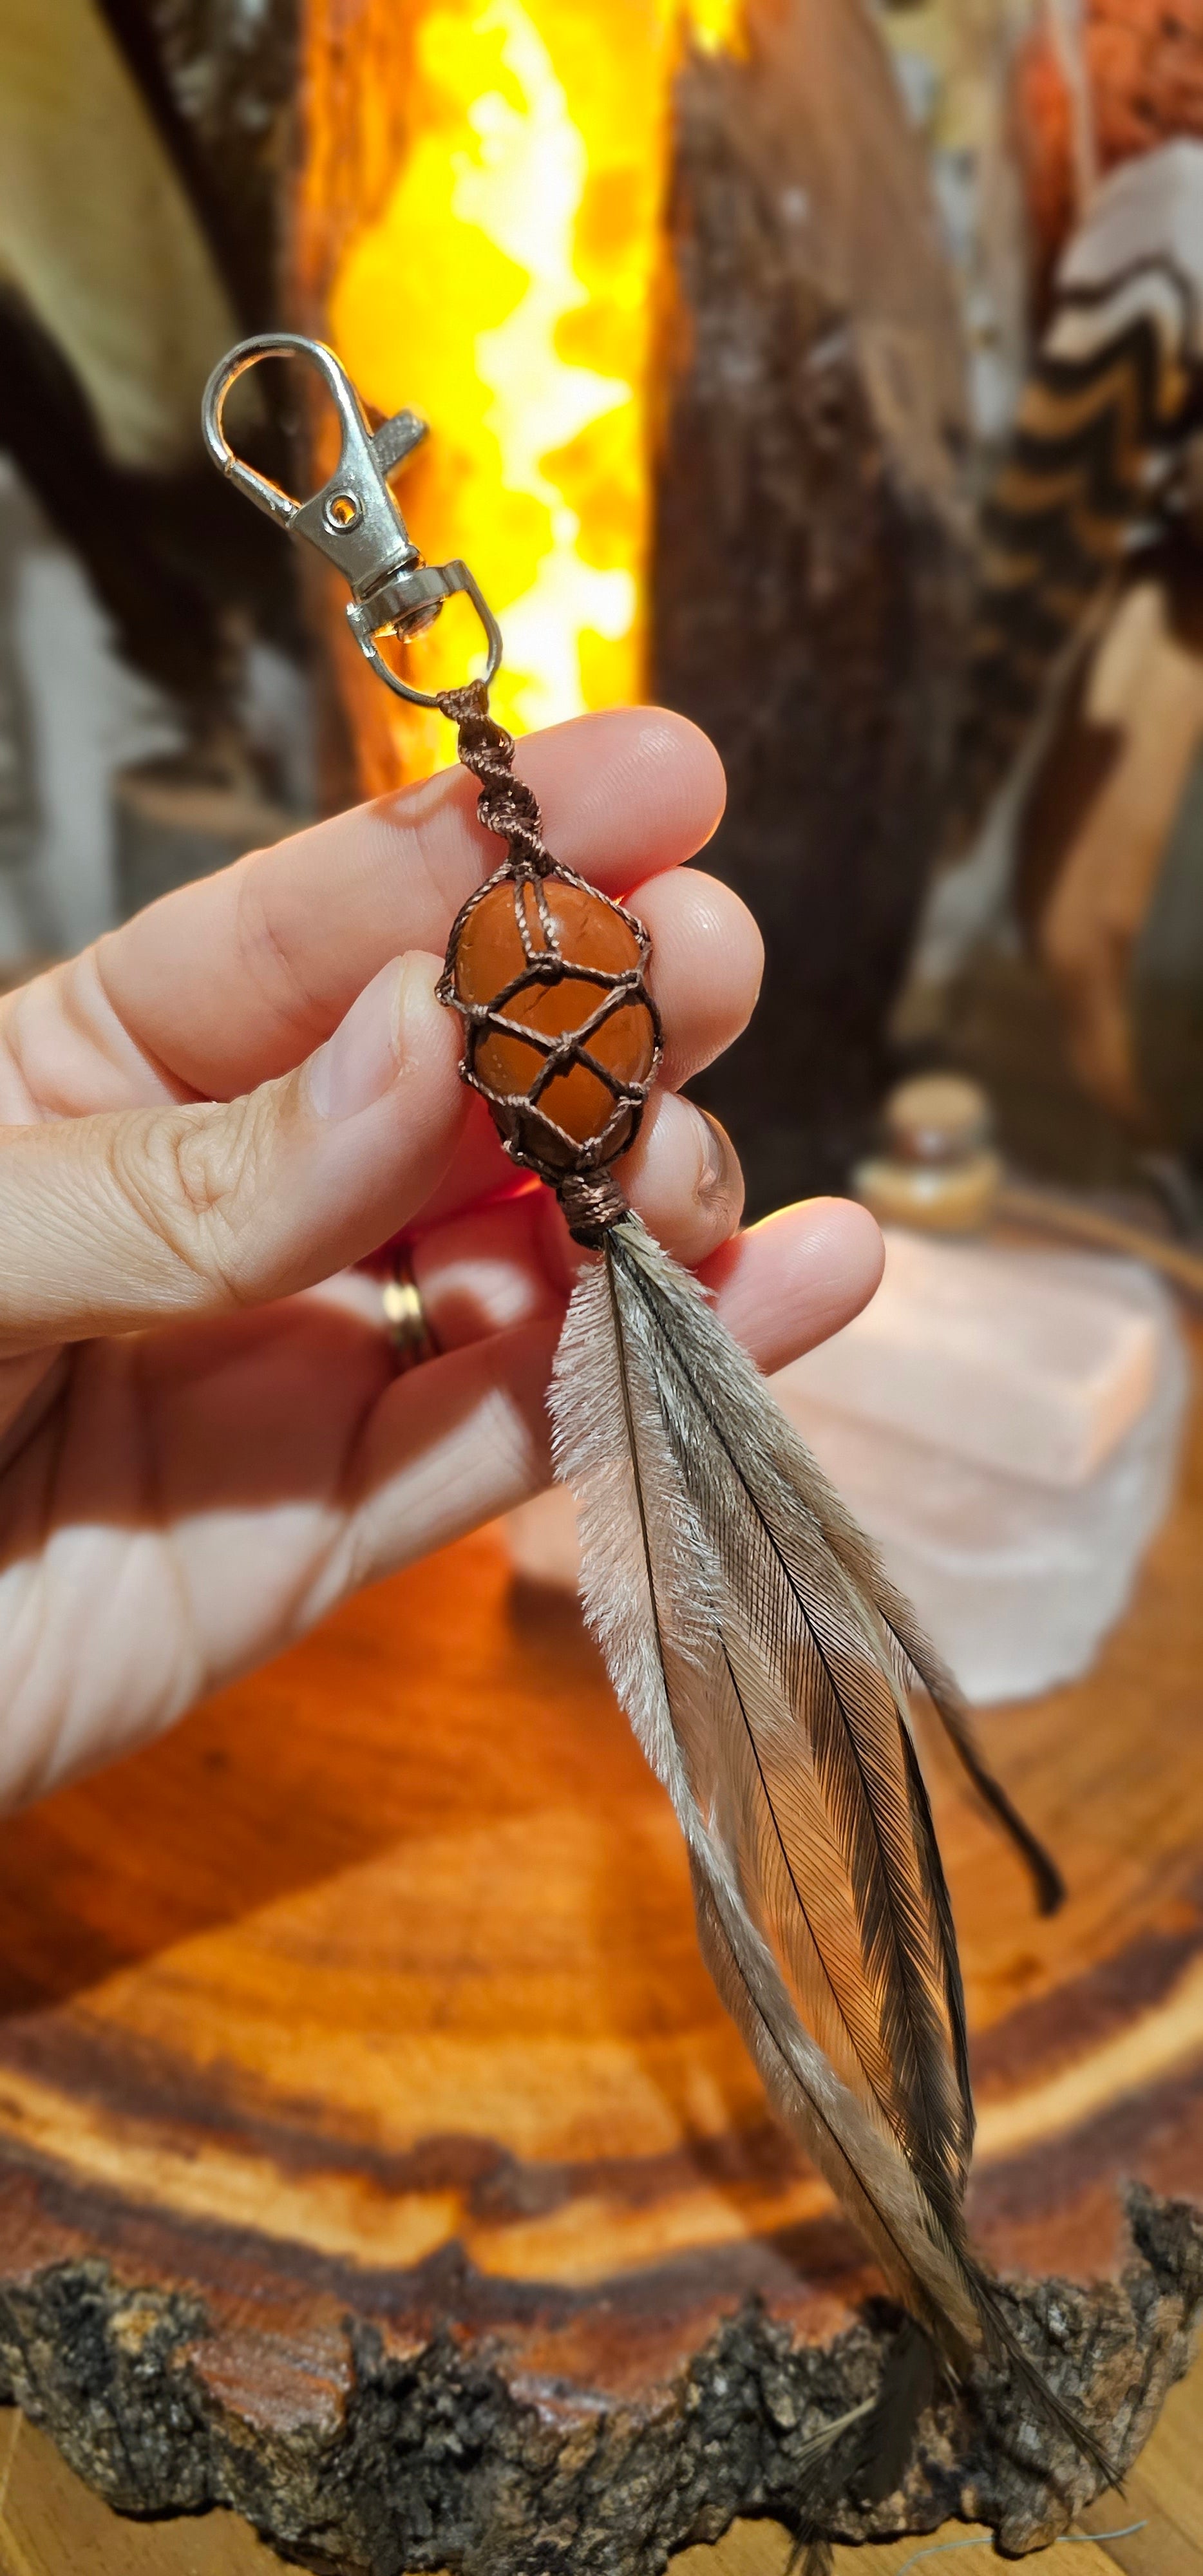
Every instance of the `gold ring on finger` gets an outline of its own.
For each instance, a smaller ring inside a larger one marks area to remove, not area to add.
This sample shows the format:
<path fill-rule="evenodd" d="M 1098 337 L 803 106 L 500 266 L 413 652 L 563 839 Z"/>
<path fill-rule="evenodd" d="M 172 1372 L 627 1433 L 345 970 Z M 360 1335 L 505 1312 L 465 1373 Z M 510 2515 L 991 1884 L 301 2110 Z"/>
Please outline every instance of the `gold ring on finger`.
<path fill-rule="evenodd" d="M 408 1251 L 402 1246 L 394 1256 L 392 1278 L 384 1283 L 382 1297 L 385 1326 L 394 1352 L 397 1371 L 403 1373 L 437 1356 L 437 1344 L 429 1322 Z"/>

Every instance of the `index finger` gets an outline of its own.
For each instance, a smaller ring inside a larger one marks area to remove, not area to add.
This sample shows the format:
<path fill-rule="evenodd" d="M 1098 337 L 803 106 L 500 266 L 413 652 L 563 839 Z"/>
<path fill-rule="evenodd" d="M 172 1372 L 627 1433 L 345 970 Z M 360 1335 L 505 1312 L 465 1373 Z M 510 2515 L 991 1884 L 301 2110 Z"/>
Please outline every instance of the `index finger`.
<path fill-rule="evenodd" d="M 176 1082 L 209 1098 L 229 1098 L 291 1068 L 336 1026 L 357 995 L 387 960 L 412 948 L 441 952 L 459 905 L 503 857 L 503 845 L 476 821 L 476 783 L 459 768 L 308 829 L 165 898 L 101 942 L 96 959 L 107 999 L 130 1036 Z M 708 739 L 684 718 L 653 708 L 588 715 L 519 742 L 514 766 L 541 799 L 548 844 L 558 858 L 613 894 L 689 858 L 711 836 L 725 798 L 721 763 Z"/>

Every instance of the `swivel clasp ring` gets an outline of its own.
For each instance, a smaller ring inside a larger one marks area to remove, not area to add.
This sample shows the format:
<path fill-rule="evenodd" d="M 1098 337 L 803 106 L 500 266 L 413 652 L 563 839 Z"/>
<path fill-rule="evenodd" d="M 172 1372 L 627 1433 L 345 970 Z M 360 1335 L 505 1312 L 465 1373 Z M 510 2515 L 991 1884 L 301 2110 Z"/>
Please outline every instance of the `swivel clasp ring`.
<path fill-rule="evenodd" d="M 487 650 L 483 682 L 491 683 L 502 657 L 500 628 L 466 565 L 459 559 L 439 566 L 425 565 L 389 487 L 389 477 L 427 434 L 427 424 L 411 411 L 401 410 L 372 432 L 351 381 L 332 350 L 300 333 L 262 333 L 239 343 L 215 368 L 203 396 L 202 425 L 207 450 L 217 466 L 257 507 L 296 538 L 313 544 L 344 576 L 353 595 L 346 616 L 362 653 L 390 689 L 410 703 L 435 708 L 438 697 L 410 685 L 389 667 L 378 646 L 380 636 L 412 637 L 431 625 L 450 595 L 465 593 L 481 623 Z M 236 379 L 268 357 L 297 356 L 317 369 L 335 403 L 341 429 L 341 451 L 336 472 L 310 500 L 298 502 L 235 453 L 224 431 L 224 407 Z"/>

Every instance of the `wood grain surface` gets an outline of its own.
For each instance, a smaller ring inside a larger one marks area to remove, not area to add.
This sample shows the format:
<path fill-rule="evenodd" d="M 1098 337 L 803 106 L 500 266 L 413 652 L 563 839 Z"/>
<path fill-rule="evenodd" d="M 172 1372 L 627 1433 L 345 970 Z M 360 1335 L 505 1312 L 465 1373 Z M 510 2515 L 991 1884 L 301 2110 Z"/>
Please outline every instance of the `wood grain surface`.
<path fill-rule="evenodd" d="M 746 2510 L 788 2510 L 791 2449 L 808 2406 L 829 2415 L 892 2329 L 869 2269 L 815 2180 L 768 2121 L 754 2075 L 699 1966 L 680 1839 L 572 1614 L 512 1585 L 499 1539 L 489 1532 L 359 1599 L 294 1654 L 205 1707 L 162 1743 L 6 1826 L 0 1836 L 0 2359 L 10 2387 L 83 2473 L 120 2503 L 158 2510 L 231 2502 L 318 2568 L 647 2569 Z M 1045 2298 L 1047 2330 L 1084 2348 L 1105 2327 L 1114 2433 L 1134 2449 L 1187 2356 L 1183 2325 L 1202 2284 L 1190 2217 L 1145 2203 L 1142 2262 L 1132 2269 L 1120 2188 L 1133 2177 L 1170 2198 L 1198 2191 L 1203 2163 L 1202 1451 L 1198 1438 L 1180 1504 L 1149 1559 L 1134 1606 L 1087 1683 L 984 1721 L 991 1758 L 1063 1860 L 1072 1892 L 1060 1918 L 1035 1921 L 1017 1867 L 932 1749 L 933 1786 L 963 1940 L 981 2121 L 972 2214 L 981 2243 L 1003 2269 L 1111 2286 Z M 1015 2506 L 937 2422 L 920 2475 L 873 2520 L 841 2507 L 840 2530 L 927 2529 L 971 2495 L 1013 2546 L 1049 2535 L 1076 2497 Z"/>

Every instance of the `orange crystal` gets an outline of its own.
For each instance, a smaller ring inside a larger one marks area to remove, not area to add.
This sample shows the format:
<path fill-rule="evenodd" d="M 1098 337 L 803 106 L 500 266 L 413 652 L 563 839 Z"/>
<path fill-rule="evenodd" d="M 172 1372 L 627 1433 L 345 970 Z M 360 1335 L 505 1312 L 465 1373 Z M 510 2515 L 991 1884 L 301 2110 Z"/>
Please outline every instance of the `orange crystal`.
<path fill-rule="evenodd" d="M 566 972 L 553 981 L 531 972 L 519 925 L 524 917 L 534 955 L 548 954 L 549 945 L 535 885 L 503 880 L 488 890 L 464 920 L 450 961 L 456 998 L 492 1007 L 518 978 L 529 976 L 499 1005 L 507 1021 L 552 1037 L 583 1029 L 607 998 L 606 987 L 570 971 L 575 966 L 614 976 L 640 968 L 640 940 L 617 907 L 592 888 L 579 886 L 553 873 L 542 880 L 542 895 Z M 646 1082 L 655 1060 L 656 1032 L 646 1000 L 638 990 L 625 994 L 583 1041 L 589 1054 L 622 1084 Z M 545 1116 L 580 1146 L 601 1136 L 615 1112 L 615 1095 L 587 1065 L 575 1063 L 549 1081 L 536 1104 Z M 546 1061 L 543 1051 L 507 1031 L 488 1026 L 471 1034 L 470 1067 L 483 1084 L 508 1100 L 528 1096 Z M 555 1139 L 539 1134 L 538 1151 L 549 1161 L 559 1160 Z M 620 1153 L 634 1122 L 630 1111 L 612 1146 Z M 562 1155 L 566 1169 L 572 1159 L 567 1147 Z"/>

